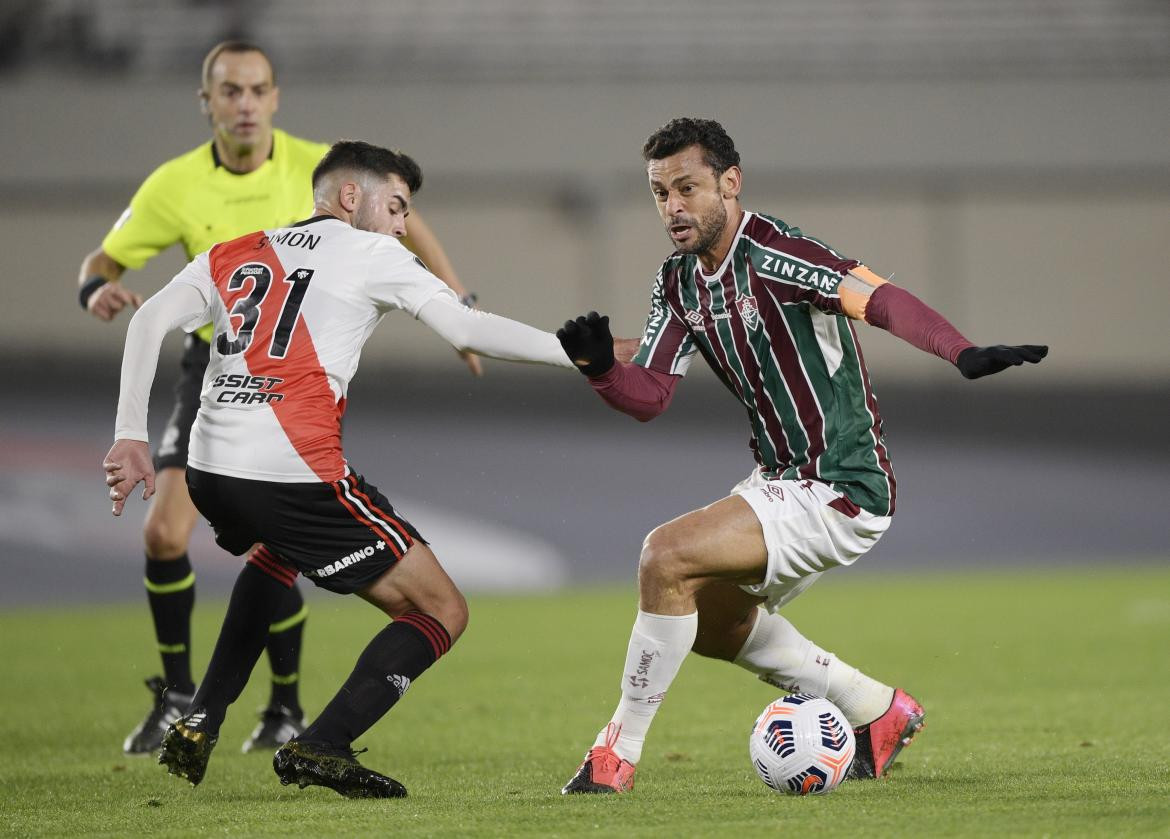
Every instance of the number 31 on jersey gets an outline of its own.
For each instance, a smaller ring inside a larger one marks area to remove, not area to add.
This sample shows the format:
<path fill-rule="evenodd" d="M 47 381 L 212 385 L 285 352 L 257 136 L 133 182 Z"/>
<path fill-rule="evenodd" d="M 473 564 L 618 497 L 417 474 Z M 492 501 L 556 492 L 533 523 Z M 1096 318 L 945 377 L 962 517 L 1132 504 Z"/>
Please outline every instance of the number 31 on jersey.
<path fill-rule="evenodd" d="M 236 302 L 229 314 L 231 319 L 240 318 L 234 341 L 224 332 L 217 336 L 216 350 L 224 356 L 245 352 L 251 344 L 256 330 L 264 313 L 263 303 L 274 287 L 272 270 L 267 264 L 253 262 L 242 265 L 234 271 L 227 284 L 228 292 L 241 290 L 249 279 L 254 283 L 250 293 Z M 305 295 L 314 273 L 314 269 L 298 268 L 292 270 L 281 282 L 290 286 L 273 332 L 268 351 L 270 357 L 279 359 L 286 356 L 290 339 Z"/>

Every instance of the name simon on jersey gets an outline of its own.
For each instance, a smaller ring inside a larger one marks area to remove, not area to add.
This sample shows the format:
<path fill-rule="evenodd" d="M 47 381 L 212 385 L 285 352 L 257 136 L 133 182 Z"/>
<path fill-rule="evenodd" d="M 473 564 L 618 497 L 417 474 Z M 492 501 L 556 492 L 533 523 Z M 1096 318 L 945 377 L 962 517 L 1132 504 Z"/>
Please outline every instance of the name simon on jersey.
<path fill-rule="evenodd" d="M 263 376 L 251 376 L 244 374 L 220 374 L 212 382 L 212 388 L 224 388 L 215 397 L 216 403 L 235 404 L 261 404 L 280 401 L 284 399 L 284 394 L 274 391 L 273 387 L 284 382 L 283 378 Z"/>
<path fill-rule="evenodd" d="M 310 249 L 315 249 L 322 239 L 322 235 L 313 235 L 302 230 L 283 230 L 270 236 L 263 236 L 257 244 L 255 249 L 259 250 L 271 245 L 280 244 L 289 247 L 301 247 Z"/>
<path fill-rule="evenodd" d="M 813 270 L 782 258 L 771 255 L 764 254 L 758 270 L 762 273 L 770 272 L 775 279 L 790 278 L 794 280 L 799 284 L 826 292 L 833 292 L 841 280 L 840 276 L 834 272 Z"/>

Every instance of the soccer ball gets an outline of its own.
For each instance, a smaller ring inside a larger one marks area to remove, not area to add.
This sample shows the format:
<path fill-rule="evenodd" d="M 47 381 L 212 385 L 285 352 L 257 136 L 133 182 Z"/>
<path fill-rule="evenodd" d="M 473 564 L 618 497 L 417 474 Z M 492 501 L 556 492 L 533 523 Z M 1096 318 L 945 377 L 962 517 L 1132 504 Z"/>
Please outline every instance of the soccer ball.
<path fill-rule="evenodd" d="M 780 698 L 767 706 L 756 720 L 749 738 L 749 753 L 755 769 L 765 784 L 776 791 L 796 795 L 821 794 L 830 792 L 843 780 L 854 757 L 856 745 L 854 733 L 842 712 L 827 699 L 804 693 L 797 693 Z"/>

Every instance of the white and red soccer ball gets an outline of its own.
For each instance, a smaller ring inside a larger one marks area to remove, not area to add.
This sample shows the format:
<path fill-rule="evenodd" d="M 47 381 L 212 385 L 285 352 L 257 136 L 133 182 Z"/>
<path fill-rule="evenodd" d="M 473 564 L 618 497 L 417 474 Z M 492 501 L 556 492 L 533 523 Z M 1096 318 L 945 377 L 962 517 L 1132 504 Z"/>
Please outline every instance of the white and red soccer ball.
<path fill-rule="evenodd" d="M 797 795 L 830 793 L 845 777 L 855 754 L 856 742 L 852 729 L 840 710 L 826 698 L 799 693 L 786 696 L 769 704 L 757 718 L 749 738 L 749 751 L 754 767 L 764 783 L 775 791 Z"/>

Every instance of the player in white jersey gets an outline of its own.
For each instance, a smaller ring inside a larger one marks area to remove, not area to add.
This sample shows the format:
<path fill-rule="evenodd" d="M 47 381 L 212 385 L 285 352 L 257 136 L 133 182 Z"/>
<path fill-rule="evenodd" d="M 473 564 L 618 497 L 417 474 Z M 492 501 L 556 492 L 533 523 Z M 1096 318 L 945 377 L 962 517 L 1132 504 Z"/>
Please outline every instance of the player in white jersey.
<path fill-rule="evenodd" d="M 282 783 L 325 785 L 348 797 L 400 797 L 407 793 L 400 782 L 358 764 L 351 743 L 392 708 L 413 681 L 451 647 L 467 625 L 467 603 L 418 532 L 344 460 L 339 429 L 347 390 L 365 341 L 387 312 L 402 310 L 424 322 L 457 348 L 500 359 L 573 367 L 555 336 L 514 321 L 469 309 L 396 240 L 404 234 L 410 198 L 421 184 L 421 173 L 410 157 L 362 142 L 337 142 L 313 172 L 315 217 L 289 228 L 261 231 L 217 246 L 199 256 L 136 313 L 127 333 L 115 442 L 104 463 L 115 516 L 139 481 L 145 483 L 144 498 L 154 491 L 146 429 L 147 401 L 162 338 L 169 329 L 214 323 L 211 358 L 190 443 L 187 482 L 194 503 L 213 526 L 218 544 L 237 556 L 252 550 L 237 583 L 206 675 L 186 713 L 165 734 L 160 760 L 172 773 L 199 784 L 229 705 L 238 697 L 262 649 L 271 614 L 299 572 L 330 591 L 358 594 L 395 619 L 370 642 L 341 690 L 305 732 L 278 750 L 273 765 Z"/>

